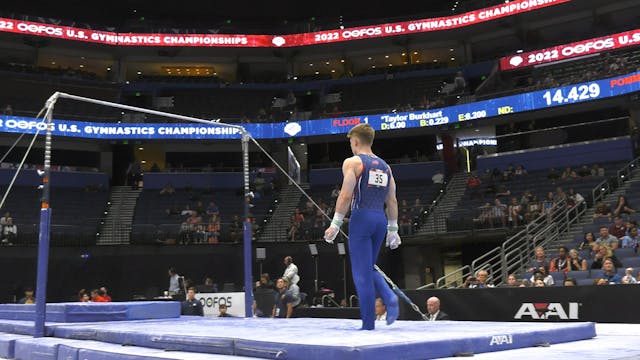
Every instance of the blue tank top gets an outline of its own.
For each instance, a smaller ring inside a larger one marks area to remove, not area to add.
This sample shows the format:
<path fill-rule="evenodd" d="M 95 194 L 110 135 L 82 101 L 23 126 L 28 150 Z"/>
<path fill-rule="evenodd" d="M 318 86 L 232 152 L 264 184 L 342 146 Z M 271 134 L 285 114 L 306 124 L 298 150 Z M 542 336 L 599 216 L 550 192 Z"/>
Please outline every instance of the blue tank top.
<path fill-rule="evenodd" d="M 363 209 L 384 210 L 384 206 L 391 180 L 391 174 L 390 169 L 385 161 L 375 156 L 359 154 L 359 157 L 363 164 L 363 169 L 361 174 L 358 178 L 352 201 L 351 209 Z"/>

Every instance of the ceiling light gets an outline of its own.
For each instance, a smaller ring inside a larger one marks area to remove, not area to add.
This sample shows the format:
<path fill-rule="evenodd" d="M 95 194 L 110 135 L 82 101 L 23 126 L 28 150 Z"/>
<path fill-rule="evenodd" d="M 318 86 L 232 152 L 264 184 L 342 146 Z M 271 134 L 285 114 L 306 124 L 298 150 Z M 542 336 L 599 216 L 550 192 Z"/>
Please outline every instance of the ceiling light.
<path fill-rule="evenodd" d="M 451 61 L 454 61 L 455 59 L 455 57 L 451 57 Z"/>
<path fill-rule="evenodd" d="M 368 57 L 368 60 L 372 60 L 372 57 Z"/>
<path fill-rule="evenodd" d="M 324 63 L 327 65 L 329 65 L 331 63 L 327 61 L 327 62 Z"/>
<path fill-rule="evenodd" d="M 319 73 L 319 71 L 315 71 L 315 74 L 318 75 Z"/>
<path fill-rule="evenodd" d="M 84 68 L 84 65 L 82 64 L 79 65 L 80 68 Z"/>
<path fill-rule="evenodd" d="M 416 51 L 413 52 L 414 55 L 418 55 L 418 52 Z"/>
<path fill-rule="evenodd" d="M 331 72 L 334 73 L 337 71 L 334 69 L 332 69 Z"/>
<path fill-rule="evenodd" d="M 400 55 L 402 56 L 406 56 L 406 53 L 404 52 Z"/>
<path fill-rule="evenodd" d="M 310 63 L 309 66 L 313 66 L 313 63 Z"/>
<path fill-rule="evenodd" d="M 393 66 L 393 64 L 389 63 L 391 64 L 388 64 L 389 67 Z"/>
<path fill-rule="evenodd" d="M 343 59 L 341 59 L 341 63 L 344 63 L 346 61 Z"/>
<path fill-rule="evenodd" d="M 385 55 L 385 59 L 386 57 L 388 60 L 389 56 L 390 55 Z"/>

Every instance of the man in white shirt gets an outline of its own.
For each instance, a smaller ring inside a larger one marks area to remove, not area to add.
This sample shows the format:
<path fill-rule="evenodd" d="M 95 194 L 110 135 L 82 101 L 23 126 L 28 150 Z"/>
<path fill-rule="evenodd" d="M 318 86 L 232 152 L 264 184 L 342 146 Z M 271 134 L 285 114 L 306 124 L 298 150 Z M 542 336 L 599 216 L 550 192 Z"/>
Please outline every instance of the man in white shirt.
<path fill-rule="evenodd" d="M 283 274 L 283 277 L 288 279 L 290 284 L 296 284 L 296 286 L 300 279 L 300 278 L 298 274 L 298 268 L 293 262 L 293 260 L 291 256 L 286 256 L 284 259 L 284 264 L 287 266 Z"/>
<path fill-rule="evenodd" d="M 431 297 L 426 301 L 427 307 L 428 317 L 429 321 L 434 321 L 449 320 L 449 315 L 444 312 L 440 310 L 440 302 L 439 298 L 435 297 Z"/>
<path fill-rule="evenodd" d="M 436 170 L 436 173 L 432 176 L 432 180 L 434 184 L 443 184 L 444 182 L 444 176 L 440 170 Z"/>
<path fill-rule="evenodd" d="M 17 231 L 17 226 L 13 224 L 13 221 L 11 217 L 6 218 L 4 225 L 3 223 L 2 226 L 1 242 L 5 244 L 12 244 L 16 242 L 18 229 Z"/>

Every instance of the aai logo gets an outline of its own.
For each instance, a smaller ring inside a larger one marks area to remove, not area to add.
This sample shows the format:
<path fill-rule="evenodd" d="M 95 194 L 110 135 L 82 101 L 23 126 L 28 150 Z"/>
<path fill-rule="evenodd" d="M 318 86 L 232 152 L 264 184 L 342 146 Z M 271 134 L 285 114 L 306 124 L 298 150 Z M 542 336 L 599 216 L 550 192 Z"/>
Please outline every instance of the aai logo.
<path fill-rule="evenodd" d="M 549 319 L 570 320 L 579 320 L 579 303 L 575 302 L 571 302 L 564 306 L 560 303 L 523 303 L 515 315 L 514 319 L 530 318 L 534 320 L 545 320 Z"/>

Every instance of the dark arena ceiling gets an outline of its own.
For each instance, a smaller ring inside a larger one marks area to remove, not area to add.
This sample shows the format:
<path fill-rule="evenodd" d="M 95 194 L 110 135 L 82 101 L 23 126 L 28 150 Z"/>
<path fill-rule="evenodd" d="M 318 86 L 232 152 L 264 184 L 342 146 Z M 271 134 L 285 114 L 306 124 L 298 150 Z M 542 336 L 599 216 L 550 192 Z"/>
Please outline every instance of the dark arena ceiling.
<path fill-rule="evenodd" d="M 289 22 L 314 21 L 322 23 L 336 23 L 342 18 L 345 23 L 379 19 L 412 18 L 428 14 L 451 14 L 455 0 L 438 0 L 393 2 L 377 0 L 367 1 L 344 1 L 338 2 L 316 1 L 188 1 L 143 1 L 139 0 L 114 2 L 81 1 L 77 0 L 56 2 L 45 0 L 3 0 L 0 9 L 4 15 L 19 14 L 53 18 L 119 28 L 133 21 L 143 20 L 158 25 L 181 27 L 183 28 L 216 26 L 222 23 L 249 23 L 260 24 L 265 28 L 272 27 L 276 28 Z M 496 1 L 486 0 L 463 0 L 464 6 L 480 7 Z M 462 5 L 458 5 L 456 10 L 462 10 Z"/>

